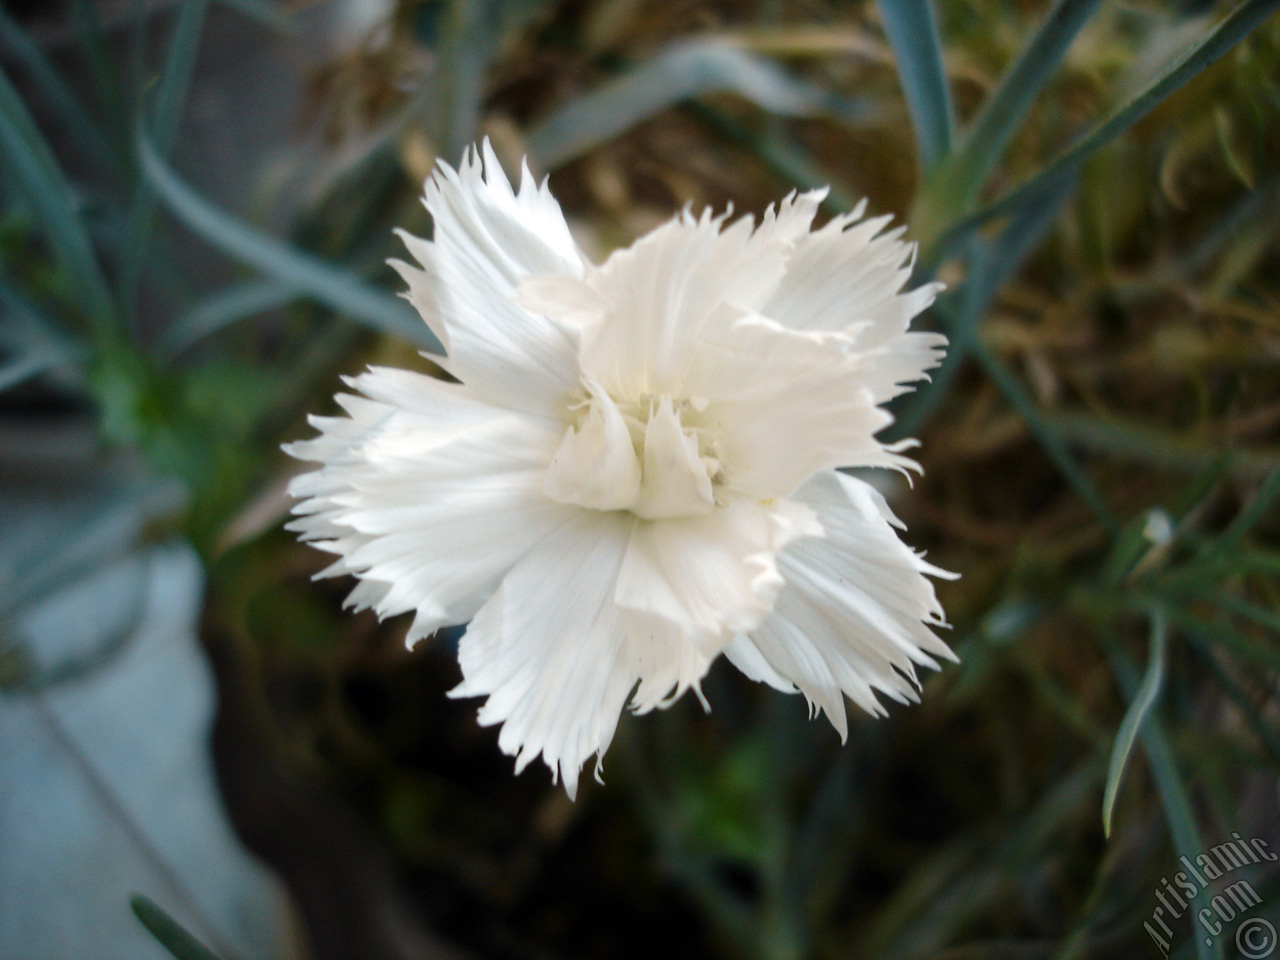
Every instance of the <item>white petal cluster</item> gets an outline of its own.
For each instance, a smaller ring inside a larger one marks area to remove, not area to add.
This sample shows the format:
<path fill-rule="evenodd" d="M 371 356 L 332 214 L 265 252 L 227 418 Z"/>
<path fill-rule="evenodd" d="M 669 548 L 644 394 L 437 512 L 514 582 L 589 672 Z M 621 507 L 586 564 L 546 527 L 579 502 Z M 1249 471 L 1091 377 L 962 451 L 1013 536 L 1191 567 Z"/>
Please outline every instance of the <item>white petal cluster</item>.
<path fill-rule="evenodd" d="M 293 481 L 297 517 L 289 527 L 337 559 L 324 573 L 359 578 L 348 603 L 386 617 L 412 611 L 409 645 L 447 625 L 469 623 L 458 650 L 463 679 L 452 696 L 486 696 L 479 722 L 502 725 L 498 743 L 522 768 L 540 755 L 573 796 L 583 763 L 608 747 L 623 707 L 642 712 L 666 705 L 699 682 L 721 653 L 751 678 L 803 695 L 846 736 L 845 696 L 872 714 L 883 712 L 878 694 L 901 701 L 916 699 L 916 668 L 953 655 L 931 630 L 944 620 L 928 575 L 945 576 L 902 543 L 882 496 L 836 467 L 915 467 L 900 451 L 874 438 L 891 420 L 881 406 L 939 362 L 944 338 L 907 329 L 936 296 L 936 283 L 906 290 L 914 252 L 884 218 L 864 220 L 862 207 L 811 231 L 823 191 L 788 196 L 757 225 L 749 218 L 679 215 L 597 266 L 581 254 L 553 197 L 525 171 L 514 190 L 486 142 L 455 170 L 442 164 L 425 186 L 433 239 L 402 236 L 417 265 L 392 262 L 409 286 L 408 297 L 446 348 L 447 357 L 431 357 L 460 382 L 377 367 L 347 381 L 354 392 L 337 396 L 346 416 L 312 419 L 320 435 L 285 449 L 321 467 Z"/>

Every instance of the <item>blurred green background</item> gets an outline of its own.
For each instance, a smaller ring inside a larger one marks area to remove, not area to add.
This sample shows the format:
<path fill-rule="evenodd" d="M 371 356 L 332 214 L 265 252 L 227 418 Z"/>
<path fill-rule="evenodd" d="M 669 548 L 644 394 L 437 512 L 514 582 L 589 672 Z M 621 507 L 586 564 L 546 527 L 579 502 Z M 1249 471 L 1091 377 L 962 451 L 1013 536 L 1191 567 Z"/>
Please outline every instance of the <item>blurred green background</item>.
<path fill-rule="evenodd" d="M 1280 846 L 1280 510 L 1280 3 L 1134 0 L 722 0 L 10 0 L 0 10 L 0 958 L 168 957 L 127 910 L 130 894 L 145 893 L 224 960 L 609 957 L 856 958 L 1141 958 L 1165 952 L 1146 928 L 1180 862 L 1240 834 Z M 517 779 L 469 701 L 453 702 L 455 630 L 406 655 L 403 623 L 342 612 L 349 584 L 309 579 L 326 561 L 281 530 L 293 471 L 278 444 L 306 434 L 306 412 L 331 413 L 339 376 L 375 362 L 430 369 L 415 351 L 432 344 L 383 261 L 399 250 L 390 228 L 431 231 L 418 198 L 424 176 L 483 134 L 513 170 L 523 154 L 550 182 L 583 246 L 600 258 L 690 203 L 756 213 L 791 189 L 831 184 L 828 214 L 868 197 L 870 213 L 895 213 L 920 243 L 918 273 L 950 287 L 924 321 L 952 337 L 951 355 L 929 384 L 898 402 L 893 436 L 919 436 L 925 477 L 909 492 L 886 486 L 915 546 L 963 579 L 938 584 L 961 663 L 927 679 L 921 706 L 852 719 L 849 745 L 790 698 L 717 667 L 704 684 L 713 713 L 687 698 L 662 714 L 623 719 L 604 774 L 571 804 L 537 764 Z M 1169 925 L 1170 956 L 1235 957 L 1237 918 L 1211 937 L 1192 914 L 1212 907 L 1213 887 Z M 1265 863 L 1241 871 L 1262 900 L 1246 912 L 1280 923 L 1280 876 Z M 142 909 L 180 957 L 181 936 Z"/>

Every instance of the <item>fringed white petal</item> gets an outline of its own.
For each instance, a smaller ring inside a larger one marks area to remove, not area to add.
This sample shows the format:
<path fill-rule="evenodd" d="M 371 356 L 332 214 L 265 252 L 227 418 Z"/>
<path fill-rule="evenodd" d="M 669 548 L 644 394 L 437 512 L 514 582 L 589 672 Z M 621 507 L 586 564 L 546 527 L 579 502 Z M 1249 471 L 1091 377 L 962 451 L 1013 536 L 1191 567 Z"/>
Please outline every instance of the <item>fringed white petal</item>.
<path fill-rule="evenodd" d="M 630 701 L 630 707 L 636 714 L 644 714 L 656 709 L 665 709 L 692 688 L 702 700 L 700 683 L 717 654 L 705 652 L 702 645 L 685 635 L 677 625 L 667 620 L 623 610 L 622 614 L 627 636 L 626 659 L 638 681 Z"/>
<path fill-rule="evenodd" d="M 946 338 L 938 334 L 907 331 L 911 320 L 933 303 L 943 284 L 929 283 L 905 292 L 914 259 L 914 246 L 902 241 L 903 228 L 881 234 L 890 216 L 861 221 L 864 203 L 851 213 L 835 218 L 818 231 L 798 237 L 790 251 L 785 277 L 759 312 L 797 330 L 846 332 L 853 335 L 852 347 L 867 359 L 860 367 L 861 383 L 879 404 L 903 392 L 901 385 L 917 381 L 940 362 Z"/>
<path fill-rule="evenodd" d="M 916 464 L 876 439 L 874 435 L 893 421 L 890 415 L 876 405 L 860 374 L 861 357 L 848 354 L 849 337 L 843 334 L 802 332 L 785 328 L 770 319 L 750 317 L 739 321 L 719 339 L 699 345 L 698 360 L 688 378 L 689 390 L 709 400 L 698 420 L 721 439 L 724 475 L 731 489 L 756 498 L 786 497 L 815 472 L 837 466 L 871 466 L 910 469 Z"/>
<path fill-rule="evenodd" d="M 783 583 L 776 564 L 777 552 L 796 538 L 822 534 L 810 508 L 783 500 L 768 506 L 738 497 L 711 513 L 677 519 L 636 523 L 617 580 L 615 597 L 637 634 L 665 635 L 673 629 L 708 657 L 714 657 L 735 634 L 753 629 L 768 614 Z"/>
<path fill-rule="evenodd" d="M 653 520 L 710 513 L 715 507 L 712 483 L 700 455 L 698 440 L 691 432 L 684 428 L 669 399 L 664 397 L 655 406 L 646 426 L 644 440 L 644 470 L 637 500 L 631 508 L 640 517 Z"/>
<path fill-rule="evenodd" d="M 583 371 L 616 396 L 680 395 L 682 377 L 698 340 L 733 321 L 736 317 L 761 305 L 784 277 L 784 249 L 781 243 L 752 243 L 752 219 L 743 217 L 724 227 L 726 216 L 694 218 L 686 212 L 609 257 L 600 268 L 588 271 L 584 281 L 594 289 L 605 311 L 598 319 L 583 326 Z M 581 317 L 592 315 L 581 308 L 589 299 L 583 294 L 565 293 L 566 300 L 578 305 Z"/>
<path fill-rule="evenodd" d="M 413 610 L 417 614 L 408 637 L 410 644 L 444 625 L 466 622 L 493 591 L 506 571 L 572 511 L 541 493 L 546 465 L 559 439 L 559 424 L 515 414 L 478 401 L 462 386 L 403 371 L 374 370 L 350 382 L 369 397 L 342 396 L 350 418 L 316 418 L 321 436 L 290 445 L 286 451 L 301 459 L 321 461 L 323 468 L 295 478 L 289 490 L 300 499 L 290 528 L 318 547 L 340 555 L 324 575 L 353 574 L 363 580 L 350 597 L 351 605 L 374 608 L 382 617 Z"/>
<path fill-rule="evenodd" d="M 829 194 L 829 188 L 824 187 L 800 194 L 794 191 L 776 205 L 770 205 L 765 211 L 753 235 L 753 243 L 763 244 L 779 243 L 789 247 L 809 234 L 812 222 L 821 204 Z"/>
<path fill-rule="evenodd" d="M 924 561 L 901 541 L 893 527 L 896 522 L 880 494 L 864 482 L 832 471 L 813 478 L 796 495 L 814 509 L 825 530 L 824 538 L 800 540 L 782 551 L 777 567 L 786 581 L 769 616 L 747 635 L 736 637 L 725 653 L 747 675 L 782 689 L 798 688 L 812 705 L 824 711 L 843 739 L 847 736 L 845 696 L 874 716 L 884 712 L 876 693 L 901 702 L 917 699 L 916 667 L 937 668 L 935 658 L 957 659 L 932 629 L 945 621 L 932 584 L 925 576 L 951 576 Z"/>
<path fill-rule="evenodd" d="M 420 267 L 391 261 L 409 286 L 409 298 L 444 345 L 448 355 L 438 362 L 488 401 L 505 407 L 559 416 L 566 398 L 579 382 L 577 329 L 559 319 L 525 309 L 516 302 L 515 291 L 525 276 L 548 273 L 578 276 L 584 266 L 558 205 L 544 184 L 535 184 L 525 168 L 519 190 L 514 191 L 486 139 L 480 151 L 469 150 L 457 171 L 442 162 L 426 184 L 424 202 L 434 222 L 432 239 L 426 240 L 401 232 L 401 237 Z"/>
<path fill-rule="evenodd" d="M 497 592 L 479 611 L 460 642 L 459 657 L 464 679 L 449 695 L 457 697 L 488 696 L 479 714 L 481 724 L 502 724 L 498 746 L 516 759 L 517 773 L 540 755 L 571 797 L 575 797 L 581 767 L 592 754 L 602 755 L 613 737 L 619 716 L 636 680 L 627 652 L 624 628 L 612 594 L 634 519 L 623 514 L 580 510 L 536 545 L 507 575 Z"/>
<path fill-rule="evenodd" d="M 593 385 L 587 416 L 578 427 L 570 427 L 552 459 L 545 476 L 544 490 L 548 496 L 560 502 L 603 511 L 626 509 L 635 504 L 641 488 L 642 470 L 626 421 L 611 398 Z"/>

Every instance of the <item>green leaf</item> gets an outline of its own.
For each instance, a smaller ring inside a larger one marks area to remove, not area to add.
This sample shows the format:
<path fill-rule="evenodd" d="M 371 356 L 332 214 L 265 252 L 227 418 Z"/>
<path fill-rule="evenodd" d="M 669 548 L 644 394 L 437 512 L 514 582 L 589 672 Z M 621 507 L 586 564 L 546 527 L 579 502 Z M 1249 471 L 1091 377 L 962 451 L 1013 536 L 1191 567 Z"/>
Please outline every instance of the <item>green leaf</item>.
<path fill-rule="evenodd" d="M 1002 366 L 997 358 L 979 341 L 975 341 L 972 348 L 974 355 L 1009 403 L 1023 418 L 1060 471 L 1110 533 L 1118 532 L 1118 525 L 1105 502 L 1056 431 L 1041 415 L 1034 401 L 1011 374 Z"/>
<path fill-rule="evenodd" d="M 697 40 L 677 42 L 641 65 L 557 110 L 528 135 L 528 153 L 547 169 L 558 167 L 677 103 L 709 93 L 731 92 L 772 113 L 788 116 L 837 116 L 856 120 L 860 108 L 824 90 L 793 77 L 774 64 L 722 41 Z"/>
<path fill-rule="evenodd" d="M 1193 861 L 1204 848 L 1185 786 L 1162 726 L 1154 720 L 1149 723 L 1143 736 L 1144 750 L 1147 755 L 1162 803 L 1175 850 L 1179 855 Z M 1214 960 L 1221 955 L 1220 948 L 1198 936 L 1193 936 L 1196 952 L 1200 960 Z M 1192 903 L 1201 909 L 1205 908 L 1209 899 L 1205 891 L 1201 890 L 1192 899 Z"/>
<path fill-rule="evenodd" d="M 44 371 L 80 360 L 82 352 L 79 346 L 61 333 L 55 325 L 38 313 L 22 295 L 0 280 L 0 343 L 10 354 L 0 365 L 0 391 L 10 388 Z"/>
<path fill-rule="evenodd" d="M 0 329 L 0 341 L 11 346 L 32 342 L 37 338 L 55 341 L 61 346 L 71 348 L 71 340 L 64 335 L 62 326 L 33 304 L 26 294 L 7 276 L 0 274 L 0 307 L 7 322 Z"/>
<path fill-rule="evenodd" d="M 1263 715 L 1259 709 L 1257 699 L 1243 690 L 1222 664 L 1217 653 L 1217 644 L 1210 638 L 1204 638 L 1195 631 L 1186 631 L 1185 635 L 1193 648 L 1210 669 L 1218 683 L 1231 698 L 1248 722 L 1274 764 L 1280 767 L 1280 739 L 1272 721 Z"/>
<path fill-rule="evenodd" d="M 73 139 L 81 157 L 91 162 L 118 159 L 113 147 L 101 131 L 77 96 L 64 81 L 37 43 L 17 25 L 4 9 L 0 7 L 0 43 L 31 79 L 51 112 L 59 118 L 68 134 Z"/>
<path fill-rule="evenodd" d="M 101 328 L 109 324 L 114 314 L 110 293 L 88 235 L 77 214 L 72 192 L 51 150 L 6 74 L 0 69 L 0 160 L 15 184 L 36 212 L 52 251 L 71 281 L 77 286 L 83 308 L 93 323 Z"/>
<path fill-rule="evenodd" d="M 1259 641 L 1237 630 L 1229 623 L 1203 620 L 1178 606 L 1169 606 L 1166 611 L 1170 621 L 1186 632 L 1195 631 L 1199 635 L 1238 656 L 1255 662 L 1271 670 L 1280 670 L 1280 650 L 1273 642 Z"/>
<path fill-rule="evenodd" d="M 367 286 L 357 276 L 285 245 L 257 231 L 210 204 L 173 173 L 155 151 L 143 133 L 139 131 L 136 146 L 142 168 L 163 201 L 174 214 L 197 234 L 231 257 L 262 272 L 295 293 L 313 298 L 340 314 L 376 330 L 408 339 L 432 351 L 441 351 L 441 346 L 422 321 L 398 299 Z"/>
<path fill-rule="evenodd" d="M 975 238 L 971 240 L 968 258 L 968 276 L 960 293 L 958 305 L 950 317 L 946 300 L 937 310 L 945 319 L 949 342 L 942 364 L 930 373 L 930 378 L 905 402 L 902 414 L 894 425 L 892 436 L 903 437 L 913 435 L 937 408 L 969 353 L 980 322 L 1001 286 L 1018 271 L 1027 257 L 1038 245 L 1054 222 L 1062 206 L 1074 191 L 1075 177 L 1064 177 L 1055 191 L 1041 204 L 1029 206 L 1020 211 L 994 242 L 986 243 Z"/>
<path fill-rule="evenodd" d="M 1096 11 L 1101 0 L 1057 0 L 1037 32 L 1005 75 L 996 91 L 985 101 L 977 116 L 963 135 L 963 141 L 939 172 L 935 188 L 953 194 L 956 210 L 968 209 L 1020 126 L 1036 96 L 1058 68 L 1075 37 Z"/>
<path fill-rule="evenodd" d="M 1202 236 L 1186 254 L 1170 263 L 1170 276 L 1188 277 L 1200 274 L 1221 257 L 1224 249 L 1233 245 L 1243 236 L 1248 236 L 1252 228 L 1266 229 L 1275 217 L 1280 199 L 1280 173 L 1274 173 L 1259 183 L 1256 189 L 1246 192 L 1232 204 L 1222 209 Z"/>
<path fill-rule="evenodd" d="M 1233 520 L 1214 546 L 1213 552 L 1217 554 L 1226 554 L 1239 545 L 1252 528 L 1260 521 L 1280 494 L 1280 467 L 1273 469 L 1263 482 L 1258 492 Z"/>
<path fill-rule="evenodd" d="M 119 78 L 106 38 L 96 0 L 71 0 L 72 19 L 93 80 L 93 87 L 102 99 L 101 107 L 107 120 L 108 129 L 113 135 L 113 148 L 122 161 L 127 157 L 127 112 Z"/>
<path fill-rule="evenodd" d="M 1108 555 L 1102 565 L 1099 580 L 1109 587 L 1117 588 L 1133 573 L 1144 556 L 1148 555 L 1153 546 L 1148 526 L 1155 511 L 1147 511 L 1129 519 L 1113 539 Z"/>
<path fill-rule="evenodd" d="M 53 367 L 56 363 L 56 359 L 48 355 L 32 351 L 23 351 L 0 361 L 0 392 L 7 390 Z"/>
<path fill-rule="evenodd" d="M 824 169 L 798 144 L 783 135 L 770 124 L 762 131 L 757 131 L 728 117 L 721 111 L 705 103 L 694 101 L 686 106 L 689 112 L 705 121 L 715 132 L 746 147 L 784 181 L 806 190 L 828 187 L 828 192 L 821 206 L 834 216 L 853 208 L 858 199 L 841 185 L 828 171 Z"/>
<path fill-rule="evenodd" d="M 166 152 L 172 147 L 195 66 L 203 31 L 209 0 L 183 0 L 175 26 L 164 71 L 154 92 L 149 129 L 153 142 L 161 150 Z"/>
<path fill-rule="evenodd" d="M 1175 851 L 1193 861 L 1204 849 L 1186 788 L 1159 718 L 1153 714 L 1143 726 L 1141 733 L 1142 742 L 1169 826 Z M 1136 698 L 1139 687 L 1137 671 L 1123 651 L 1113 647 L 1112 654 L 1113 667 L 1120 685 L 1130 699 Z M 1203 937 L 1193 936 L 1199 960 L 1213 960 L 1218 954 L 1212 943 L 1206 943 Z M 1203 909 L 1208 899 L 1206 892 L 1202 890 L 1192 898 L 1192 902 Z"/>
<path fill-rule="evenodd" d="M 134 894 L 130 899 L 130 907 L 141 923 L 176 960 L 220 960 L 217 956 L 200 942 L 167 913 L 151 900 L 140 894 Z"/>
<path fill-rule="evenodd" d="M 1235 459 L 1235 451 L 1227 450 L 1216 459 L 1197 472 L 1172 503 L 1169 511 L 1172 517 L 1179 523 L 1187 519 L 1191 513 L 1203 504 L 1232 466 Z"/>
<path fill-rule="evenodd" d="M 1245 0 L 1225 18 L 1185 51 L 1141 92 L 1114 110 L 1090 130 L 1078 138 L 1074 144 L 1030 179 L 982 209 L 955 224 L 938 243 L 938 247 L 947 247 L 986 221 L 1012 212 L 1026 203 L 1039 202 L 1052 182 L 1068 171 L 1075 169 L 1084 161 L 1147 115 L 1174 93 L 1235 46 L 1280 6 L 1280 0 Z"/>
<path fill-rule="evenodd" d="M 298 293 L 292 288 L 271 280 L 257 280 L 233 286 L 205 300 L 192 309 L 176 318 L 164 331 L 159 346 L 169 356 L 177 355 L 197 342 L 242 319 L 285 306 L 298 298 Z"/>
<path fill-rule="evenodd" d="M 173 144 L 196 63 L 209 0 L 183 0 L 177 18 L 164 71 L 155 90 L 149 128 L 159 154 L 167 155 Z M 146 179 L 141 179 L 131 203 L 124 234 L 120 286 L 121 299 L 127 316 L 132 316 L 136 308 L 137 289 L 147 254 L 156 201 L 154 190 Z"/>
<path fill-rule="evenodd" d="M 1150 427 L 1092 414 L 1085 414 L 1066 411 L 1044 412 L 1044 419 L 1060 435 L 1088 448 L 1113 456 L 1175 470 L 1199 470 L 1213 467 L 1227 452 L 1232 454 L 1231 470 L 1234 474 L 1245 476 L 1264 474 L 1277 467 L 1277 458 L 1273 453 L 1212 445 L 1199 439 L 1185 440 Z"/>
<path fill-rule="evenodd" d="M 926 171 L 934 168 L 950 152 L 953 124 L 953 110 L 942 53 L 941 43 L 932 0 L 877 0 L 886 35 L 893 51 L 899 77 L 915 131 L 921 165 Z"/>
<path fill-rule="evenodd" d="M 293 23 L 287 11 L 281 8 L 279 4 L 270 0 L 222 0 L 223 4 L 265 27 L 281 33 L 288 33 L 293 31 Z"/>
<path fill-rule="evenodd" d="M 434 82 L 430 85 L 434 138 L 441 156 L 454 159 L 475 139 L 489 76 L 489 66 L 511 37 L 515 36 L 535 17 L 549 6 L 551 0 L 444 0 L 439 4 L 441 27 L 438 43 L 434 44 L 439 60 Z"/>
<path fill-rule="evenodd" d="M 1110 758 L 1102 808 L 1102 819 L 1105 837 L 1110 837 L 1112 818 L 1121 778 L 1129 755 L 1138 733 L 1157 701 L 1163 684 L 1167 643 L 1167 628 L 1162 614 L 1157 610 L 1152 613 L 1150 650 L 1146 672 L 1125 714 L 1114 741 Z"/>
<path fill-rule="evenodd" d="M 1217 597 L 1218 604 L 1225 610 L 1258 624 L 1268 630 L 1280 634 L 1280 613 L 1257 605 L 1234 594 L 1222 591 Z"/>

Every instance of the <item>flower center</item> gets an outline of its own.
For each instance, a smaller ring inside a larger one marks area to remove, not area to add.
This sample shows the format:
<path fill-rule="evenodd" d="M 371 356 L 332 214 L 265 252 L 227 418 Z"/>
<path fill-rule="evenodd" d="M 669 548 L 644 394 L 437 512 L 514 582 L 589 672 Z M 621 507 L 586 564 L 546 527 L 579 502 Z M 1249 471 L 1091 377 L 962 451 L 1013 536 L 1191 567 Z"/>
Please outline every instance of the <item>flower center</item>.
<path fill-rule="evenodd" d="M 645 395 L 632 400 L 617 401 L 596 384 L 586 383 L 570 408 L 575 418 L 551 461 L 544 482 L 544 492 L 557 501 L 603 511 L 628 510 L 647 520 L 706 514 L 716 508 L 715 489 L 723 483 L 719 446 L 714 437 L 697 423 L 706 401 Z"/>

